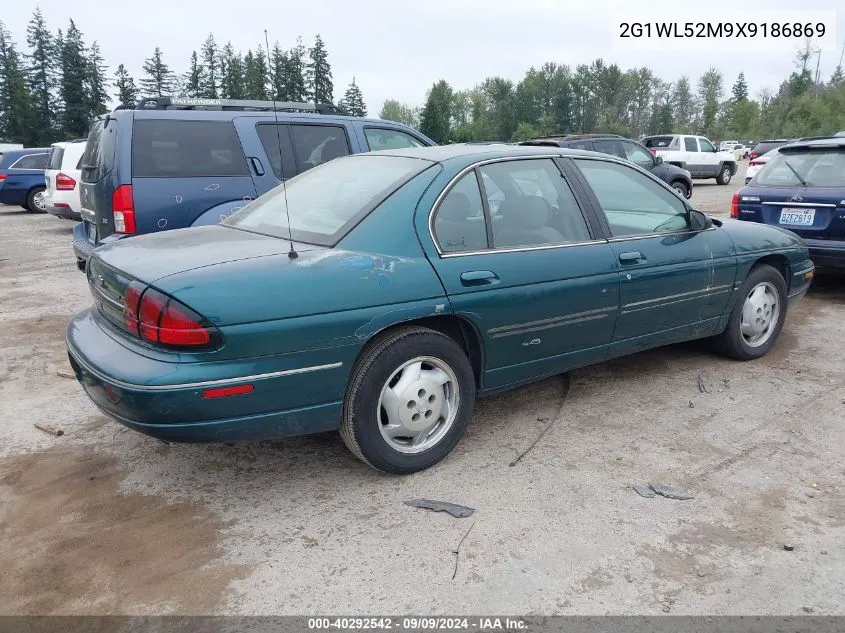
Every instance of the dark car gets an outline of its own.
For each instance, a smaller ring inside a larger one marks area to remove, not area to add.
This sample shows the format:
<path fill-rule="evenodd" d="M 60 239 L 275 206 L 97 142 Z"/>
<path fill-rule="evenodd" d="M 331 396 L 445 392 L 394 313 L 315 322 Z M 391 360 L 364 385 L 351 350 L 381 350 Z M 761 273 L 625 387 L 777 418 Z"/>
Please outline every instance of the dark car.
<path fill-rule="evenodd" d="M 689 171 L 668 163 L 664 163 L 662 158 L 653 156 L 643 145 L 632 140 L 616 135 L 588 135 L 584 134 L 546 137 L 524 142 L 523 145 L 550 145 L 573 149 L 580 149 L 612 155 L 628 160 L 650 172 L 668 184 L 685 198 L 690 199 L 693 186 Z"/>
<path fill-rule="evenodd" d="M 74 229 L 74 248 L 79 268 L 83 269 L 93 248 L 120 238 L 165 230 L 218 223 L 249 201 L 277 186 L 282 181 L 337 157 L 360 152 L 432 145 L 432 141 L 415 130 L 396 122 L 345 116 L 335 106 L 300 103 L 164 97 L 143 99 L 133 107 L 124 106 L 93 121 L 82 162 L 80 195 L 83 222 Z"/>
<path fill-rule="evenodd" d="M 790 139 L 772 139 L 761 141 L 754 146 L 749 155 L 749 160 L 753 160 L 771 151 L 791 142 Z"/>
<path fill-rule="evenodd" d="M 790 230 L 803 238 L 808 247 L 812 260 L 821 268 L 845 269 L 845 138 L 831 138 L 794 143 L 782 146 L 749 184 L 734 195 L 730 216 L 741 220 L 771 224 Z"/>
<path fill-rule="evenodd" d="M 47 148 L 31 148 L 11 151 L 4 153 L 0 159 L 0 204 L 18 205 L 29 211 L 36 212 L 46 212 L 46 202 L 44 197 L 45 185 L 45 171 L 48 165 L 51 149 Z"/>

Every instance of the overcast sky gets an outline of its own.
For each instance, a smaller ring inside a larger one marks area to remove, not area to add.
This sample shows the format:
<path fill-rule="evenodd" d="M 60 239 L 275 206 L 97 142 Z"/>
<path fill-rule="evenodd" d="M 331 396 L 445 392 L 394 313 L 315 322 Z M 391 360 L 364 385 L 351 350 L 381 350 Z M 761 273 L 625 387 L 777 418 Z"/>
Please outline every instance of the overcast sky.
<path fill-rule="evenodd" d="M 770 11 L 795 8 L 832 10 L 838 7 L 836 49 L 821 53 L 821 77 L 828 79 L 839 60 L 845 29 L 845 10 L 837 0 L 729 0 L 708 0 L 706 5 L 679 1 L 549 0 L 381 0 L 288 2 L 276 0 L 150 0 L 122 3 L 99 0 L 41 0 L 35 3 L 24 0 L 4 0 L 0 17 L 20 46 L 25 43 L 25 27 L 36 5 L 43 10 L 51 30 L 64 29 L 72 16 L 88 43 L 98 40 L 112 74 L 121 62 L 137 80 L 143 61 L 158 44 L 171 68 L 180 73 L 186 69 L 192 49 L 198 49 L 211 31 L 220 43 L 231 41 L 235 49 L 255 48 L 263 43 L 263 29 L 268 28 L 271 42 L 278 40 L 284 48 L 292 47 L 300 34 L 308 47 L 319 32 L 327 45 L 334 78 L 336 101 L 355 75 L 371 115 L 377 115 L 384 100 L 390 98 L 421 106 L 432 83 L 444 77 L 455 89 L 470 88 L 488 76 L 499 75 L 518 81 L 529 67 L 552 61 L 573 66 L 600 57 L 625 69 L 645 65 L 670 82 L 685 74 L 694 82 L 711 65 L 723 71 L 727 92 L 740 71 L 745 71 L 752 97 L 765 87 L 774 89 L 793 68 L 794 51 L 725 51 L 715 44 L 710 52 L 647 51 L 627 52 L 612 49 L 612 17 L 617 10 L 634 11 L 642 21 L 666 19 L 666 10 L 705 9 L 710 20 L 731 20 L 731 10 L 755 11 L 756 19 L 765 20 Z"/>

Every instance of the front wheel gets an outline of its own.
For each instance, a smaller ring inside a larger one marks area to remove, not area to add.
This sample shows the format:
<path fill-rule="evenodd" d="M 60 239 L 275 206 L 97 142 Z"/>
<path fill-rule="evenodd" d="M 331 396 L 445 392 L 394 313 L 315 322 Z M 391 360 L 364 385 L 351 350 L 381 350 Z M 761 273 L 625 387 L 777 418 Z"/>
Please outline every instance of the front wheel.
<path fill-rule="evenodd" d="M 683 181 L 677 180 L 671 183 L 671 187 L 680 195 L 687 200 L 690 196 L 690 192 L 688 186 Z"/>
<path fill-rule="evenodd" d="M 46 211 L 46 201 L 44 195 L 45 187 L 35 187 L 28 194 L 26 202 L 26 209 L 32 212 L 45 213 Z"/>
<path fill-rule="evenodd" d="M 733 174 L 730 165 L 726 164 L 722 166 L 718 176 L 717 177 L 717 183 L 721 185 L 726 185 L 730 183 Z"/>
<path fill-rule="evenodd" d="M 475 397 L 475 378 L 465 351 L 452 338 L 431 329 L 419 327 L 403 327 L 386 334 L 366 349 L 352 370 L 344 403 L 341 425 L 341 437 L 352 453 L 377 470 L 393 474 L 408 474 L 431 467 L 449 454 L 462 437 L 474 409 Z"/>
<path fill-rule="evenodd" d="M 763 356 L 773 347 L 783 326 L 786 314 L 787 289 L 785 280 L 778 270 L 769 265 L 761 264 L 752 269 L 739 291 L 739 299 L 732 311 L 725 331 L 715 338 L 717 351 L 736 360 L 752 360 Z"/>

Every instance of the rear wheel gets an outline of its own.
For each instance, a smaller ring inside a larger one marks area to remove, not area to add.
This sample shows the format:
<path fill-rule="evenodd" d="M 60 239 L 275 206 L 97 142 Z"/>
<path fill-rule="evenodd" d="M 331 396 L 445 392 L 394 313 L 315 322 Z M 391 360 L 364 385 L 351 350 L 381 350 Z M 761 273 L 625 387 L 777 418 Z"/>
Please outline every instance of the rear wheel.
<path fill-rule="evenodd" d="M 689 189 L 685 182 L 680 180 L 676 180 L 671 183 L 671 187 L 677 192 L 684 198 L 689 198 Z"/>
<path fill-rule="evenodd" d="M 719 176 L 718 174 L 717 179 L 717 183 L 721 185 L 726 185 L 730 183 L 733 174 L 730 165 L 726 164 L 720 168 Z"/>
<path fill-rule="evenodd" d="M 475 379 L 466 353 L 453 339 L 439 332 L 421 327 L 403 327 L 386 334 L 366 349 L 352 371 L 345 399 L 341 424 L 341 437 L 349 449 L 358 457 L 374 468 L 391 474 L 407 474 L 428 468 L 447 456 L 462 437 L 474 409 L 475 393 Z"/>
<path fill-rule="evenodd" d="M 785 280 L 778 270 L 769 265 L 759 264 L 752 269 L 739 292 L 740 296 L 730 315 L 726 330 L 715 338 L 716 350 L 727 356 L 740 360 L 752 360 L 763 356 L 774 346 L 783 326 L 786 314 L 787 289 Z"/>
<path fill-rule="evenodd" d="M 44 213 L 46 212 L 46 201 L 44 195 L 45 187 L 34 187 L 28 194 L 25 208 L 31 212 Z"/>

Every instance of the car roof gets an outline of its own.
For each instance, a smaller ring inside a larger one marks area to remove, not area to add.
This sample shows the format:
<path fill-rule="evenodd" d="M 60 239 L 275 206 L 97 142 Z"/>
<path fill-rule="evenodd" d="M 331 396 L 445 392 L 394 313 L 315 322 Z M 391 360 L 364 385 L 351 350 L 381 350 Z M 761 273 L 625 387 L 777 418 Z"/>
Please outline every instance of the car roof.
<path fill-rule="evenodd" d="M 527 156 L 574 155 L 596 156 L 603 155 L 588 151 L 545 146 L 512 145 L 503 143 L 486 143 L 482 144 L 466 143 L 435 146 L 381 150 L 377 154 L 429 160 L 435 162 L 442 162 L 453 159 L 464 158 L 477 158 L 478 160 Z"/>
<path fill-rule="evenodd" d="M 779 148 L 779 152 L 788 152 L 797 150 L 812 149 L 825 149 L 830 148 L 834 149 L 845 150 L 845 138 L 841 137 L 832 137 L 828 138 L 816 139 L 790 143 Z"/>
<path fill-rule="evenodd" d="M 3 156 L 23 156 L 31 154 L 45 153 L 49 153 L 52 149 L 49 147 L 45 147 L 41 148 L 29 148 L 6 151 Z"/>

